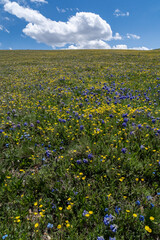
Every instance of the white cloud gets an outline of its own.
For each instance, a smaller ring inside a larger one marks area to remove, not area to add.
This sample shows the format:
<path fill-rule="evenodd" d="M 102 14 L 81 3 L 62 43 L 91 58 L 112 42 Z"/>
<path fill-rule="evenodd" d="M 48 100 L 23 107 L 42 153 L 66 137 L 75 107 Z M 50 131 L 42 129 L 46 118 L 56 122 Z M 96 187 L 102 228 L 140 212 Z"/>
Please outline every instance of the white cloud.
<path fill-rule="evenodd" d="M 146 47 L 142 46 L 143 47 L 137 47 L 131 48 L 134 50 L 152 50 Z"/>
<path fill-rule="evenodd" d="M 58 47 L 63 47 L 67 44 L 78 46 L 80 46 L 82 41 L 84 43 L 89 42 L 93 44 L 92 40 L 93 41 L 99 41 L 108 40 L 112 39 L 112 31 L 110 25 L 98 15 L 93 13 L 87 12 L 77 12 L 75 16 L 73 16 L 66 22 L 57 22 L 52 20 L 45 17 L 37 11 L 27 8 L 21 6 L 17 3 L 8 1 L 4 6 L 4 10 L 20 18 L 24 18 L 29 24 L 23 29 L 23 33 L 39 42 L 44 43 L 53 47 L 53 48 Z"/>
<path fill-rule="evenodd" d="M 140 39 L 140 36 L 133 34 L 131 34 L 127 33 L 127 38 L 130 39 Z"/>
<path fill-rule="evenodd" d="M 49 3 L 45 0 L 30 0 L 31 2 L 40 3 Z"/>
<path fill-rule="evenodd" d="M 121 37 L 119 33 L 116 33 L 115 36 L 112 37 L 113 40 L 122 40 L 122 35 Z"/>
<path fill-rule="evenodd" d="M 143 47 L 138 47 L 128 48 L 127 45 L 116 45 L 115 47 L 114 45 L 112 49 L 123 49 L 124 51 L 124 49 L 128 50 L 126 49 L 131 50 L 151 50 L 146 47 L 142 46 Z"/>
<path fill-rule="evenodd" d="M 79 11 L 79 9 L 77 8 L 64 8 L 66 9 L 57 7 L 56 8 L 59 13 L 64 13 L 68 11 L 72 11 L 70 12 L 75 11 Z"/>
<path fill-rule="evenodd" d="M 123 44 L 119 45 L 113 46 L 113 49 L 128 49 L 127 45 L 124 45 Z"/>
<path fill-rule="evenodd" d="M 99 40 L 91 40 L 93 41 L 82 42 L 78 44 L 74 45 L 71 45 L 67 48 L 70 49 L 111 49 L 111 48 L 105 41 Z"/>
<path fill-rule="evenodd" d="M 129 12 L 124 13 L 120 10 L 118 9 L 117 8 L 113 14 L 114 15 L 117 17 L 121 16 L 125 17 L 123 16 L 129 16 Z"/>

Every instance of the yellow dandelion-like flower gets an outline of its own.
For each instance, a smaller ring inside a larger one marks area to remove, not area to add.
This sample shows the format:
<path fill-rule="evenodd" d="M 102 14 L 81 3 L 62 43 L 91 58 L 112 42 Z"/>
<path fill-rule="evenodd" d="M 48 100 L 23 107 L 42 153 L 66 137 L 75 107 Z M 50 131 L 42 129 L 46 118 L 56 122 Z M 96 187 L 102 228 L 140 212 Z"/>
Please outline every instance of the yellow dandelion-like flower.
<path fill-rule="evenodd" d="M 35 225 L 35 227 L 36 229 L 39 225 L 37 222 Z"/>
<path fill-rule="evenodd" d="M 151 216 L 150 219 L 152 222 L 155 218 Z"/>
<path fill-rule="evenodd" d="M 63 227 L 60 225 L 58 225 L 57 228 L 60 229 Z"/>
<path fill-rule="evenodd" d="M 145 226 L 145 230 L 150 233 L 152 232 L 152 230 L 149 226 Z"/>
<path fill-rule="evenodd" d="M 133 214 L 133 217 L 137 217 L 137 214 Z"/>

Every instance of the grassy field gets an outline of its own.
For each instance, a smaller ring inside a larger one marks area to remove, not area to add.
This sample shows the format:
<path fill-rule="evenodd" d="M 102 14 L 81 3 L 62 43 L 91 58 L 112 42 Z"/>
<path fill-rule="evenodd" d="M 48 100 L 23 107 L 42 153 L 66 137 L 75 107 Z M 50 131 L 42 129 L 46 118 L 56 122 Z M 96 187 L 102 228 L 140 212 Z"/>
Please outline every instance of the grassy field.
<path fill-rule="evenodd" d="M 155 240 L 160 240 L 160 51 L 87 50 L 77 51 L 0 51 L 0 239 L 27 240 L 31 239 L 38 240 Z"/>

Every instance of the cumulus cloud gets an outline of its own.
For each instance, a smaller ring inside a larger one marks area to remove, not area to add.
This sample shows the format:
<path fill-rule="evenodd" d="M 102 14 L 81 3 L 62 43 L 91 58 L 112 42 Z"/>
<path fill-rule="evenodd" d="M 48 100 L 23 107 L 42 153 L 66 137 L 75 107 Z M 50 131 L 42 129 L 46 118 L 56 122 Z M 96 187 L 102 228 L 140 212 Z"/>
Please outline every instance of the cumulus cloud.
<path fill-rule="evenodd" d="M 7 2 L 4 6 L 4 10 L 18 17 L 18 18 L 22 18 L 29 22 L 23 30 L 23 33 L 39 42 L 44 43 L 53 47 L 53 48 L 58 47 L 63 47 L 67 44 L 78 46 L 83 42 L 83 43 L 87 42 L 104 40 L 108 40 L 112 39 L 112 31 L 110 25 L 98 15 L 93 13 L 87 12 L 77 12 L 75 16 L 73 16 L 66 22 L 57 22 L 52 20 L 45 17 L 37 11 L 32 9 L 20 6 L 18 3 L 14 2 L 7 1 Z"/>
<path fill-rule="evenodd" d="M 133 34 L 131 34 L 127 33 L 127 38 L 130 39 L 140 39 L 140 36 Z"/>
<path fill-rule="evenodd" d="M 129 12 L 123 13 L 121 10 L 117 9 L 116 9 L 113 14 L 114 15 L 117 17 L 122 16 L 122 17 L 127 16 L 129 16 Z"/>

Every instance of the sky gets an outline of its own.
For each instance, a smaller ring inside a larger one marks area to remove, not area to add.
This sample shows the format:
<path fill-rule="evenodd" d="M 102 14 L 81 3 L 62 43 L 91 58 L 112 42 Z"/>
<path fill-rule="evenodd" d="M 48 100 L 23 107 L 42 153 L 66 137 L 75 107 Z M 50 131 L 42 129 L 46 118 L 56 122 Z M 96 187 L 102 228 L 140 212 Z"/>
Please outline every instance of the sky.
<path fill-rule="evenodd" d="M 63 49 L 132 49 L 147 50 L 160 48 L 160 0 L 106 0 L 42 0 L 0 0 L 0 49 L 38 49 L 42 50 Z"/>

